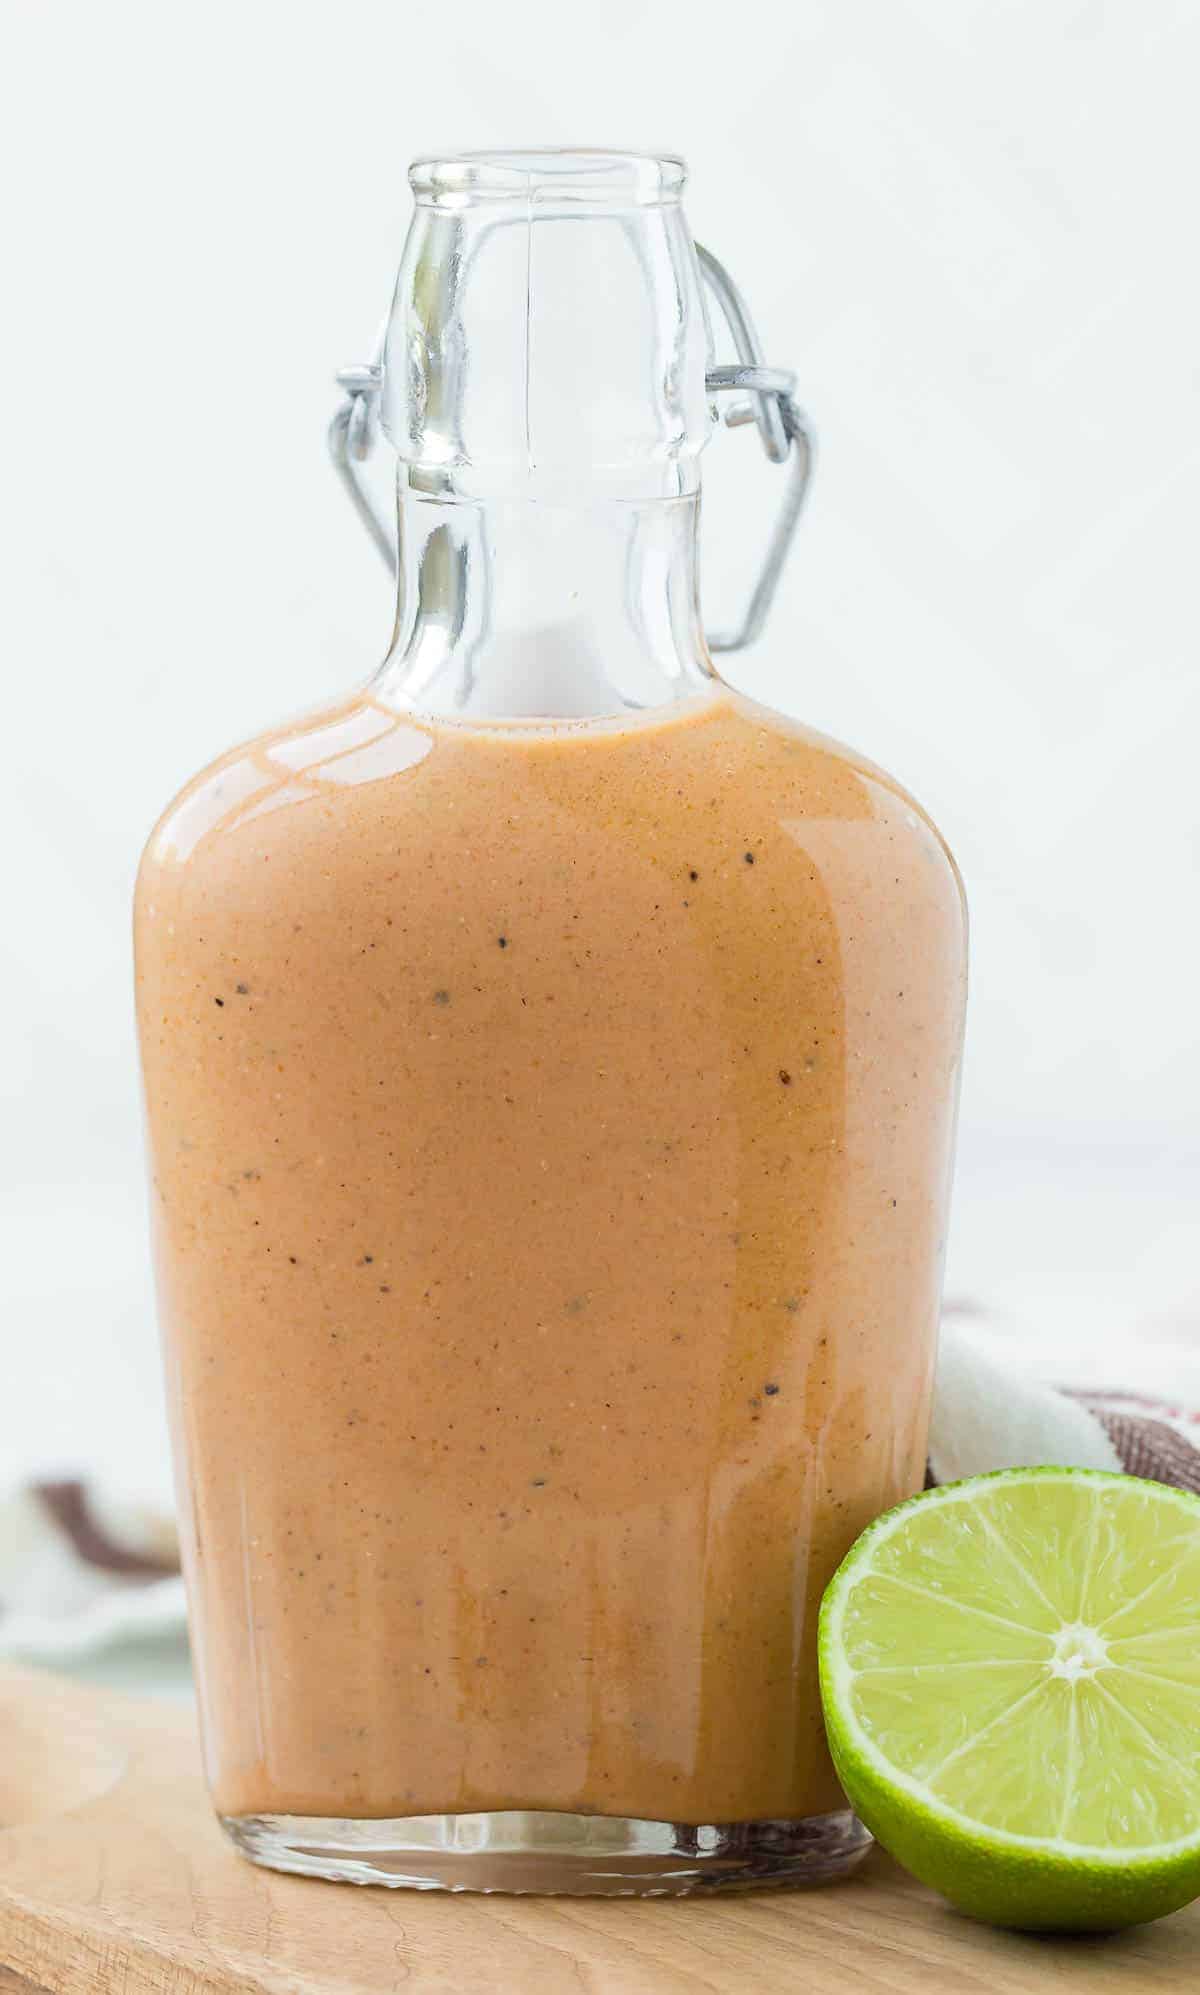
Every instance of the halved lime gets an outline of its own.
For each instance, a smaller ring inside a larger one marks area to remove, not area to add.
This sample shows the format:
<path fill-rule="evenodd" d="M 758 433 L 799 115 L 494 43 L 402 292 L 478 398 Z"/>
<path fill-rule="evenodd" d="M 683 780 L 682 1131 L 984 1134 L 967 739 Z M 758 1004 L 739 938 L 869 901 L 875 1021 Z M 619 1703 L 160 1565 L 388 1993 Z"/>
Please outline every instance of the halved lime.
<path fill-rule="evenodd" d="M 827 1730 L 839 1777 L 854 1808 L 887 1850 L 963 1910 L 997 1924 L 1030 1929 L 1111 1929 L 1160 1917 L 1200 1895 L 1200 1497 L 1117 1474 L 1043 1467 L 1002 1471 L 930 1491 L 885 1514 L 859 1538 L 827 1588 L 820 1617 L 820 1669 Z"/>

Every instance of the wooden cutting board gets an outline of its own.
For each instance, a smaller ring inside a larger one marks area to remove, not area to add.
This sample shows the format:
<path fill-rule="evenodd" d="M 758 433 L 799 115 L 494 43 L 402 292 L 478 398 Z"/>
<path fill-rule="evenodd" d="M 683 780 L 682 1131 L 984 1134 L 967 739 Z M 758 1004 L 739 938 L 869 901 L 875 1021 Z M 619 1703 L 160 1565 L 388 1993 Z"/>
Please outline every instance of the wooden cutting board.
<path fill-rule="evenodd" d="M 960 1918 L 876 1853 L 852 1881 L 817 1891 L 750 1892 L 717 1900 L 510 1899 L 331 1885 L 257 1870 L 228 1847 L 209 1814 L 189 1711 L 90 1691 L 52 1677 L 3 1670 L 0 1686 L 0 1992 L 79 1995 L 465 1995 L 512 1990 L 514 1995 L 787 1995 L 1015 1995 L 1017 1991 L 1194 1995 L 1200 1976 L 1200 1907 L 1111 1939 L 1048 1940 L 996 1933 Z"/>

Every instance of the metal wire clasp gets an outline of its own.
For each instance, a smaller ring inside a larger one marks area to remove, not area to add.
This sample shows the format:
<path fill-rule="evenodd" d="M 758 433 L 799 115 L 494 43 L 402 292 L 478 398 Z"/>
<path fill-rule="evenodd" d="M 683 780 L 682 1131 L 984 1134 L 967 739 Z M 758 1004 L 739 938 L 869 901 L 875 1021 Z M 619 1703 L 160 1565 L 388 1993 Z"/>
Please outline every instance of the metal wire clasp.
<path fill-rule="evenodd" d="M 695 245 L 702 274 L 720 308 L 738 356 L 736 364 L 714 366 L 706 375 L 706 389 L 713 395 L 737 394 L 747 398 L 734 403 L 723 418 L 729 429 L 755 422 L 768 460 L 788 467 L 787 484 L 754 588 L 740 621 L 728 631 L 708 635 L 709 650 L 726 653 L 744 648 L 757 639 L 771 607 L 810 487 L 815 441 L 807 418 L 792 396 L 795 377 L 791 372 L 767 367 L 746 304 L 725 267 L 707 249 Z M 392 523 L 379 509 L 361 470 L 378 444 L 382 371 L 379 363 L 341 370 L 336 377 L 344 395 L 327 431 L 331 459 L 356 511 L 392 574 L 396 574 L 398 562 Z"/>

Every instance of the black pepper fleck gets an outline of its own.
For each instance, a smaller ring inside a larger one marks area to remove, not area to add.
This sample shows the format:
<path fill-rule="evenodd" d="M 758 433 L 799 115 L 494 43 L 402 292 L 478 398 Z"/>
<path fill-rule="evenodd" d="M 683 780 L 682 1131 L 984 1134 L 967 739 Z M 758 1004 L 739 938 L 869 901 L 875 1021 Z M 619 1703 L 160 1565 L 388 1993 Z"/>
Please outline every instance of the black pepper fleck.
<path fill-rule="evenodd" d="M 791 1074 L 788 1070 L 780 1068 L 779 1073 L 779 1079 L 782 1084 L 786 1086 L 790 1085 L 792 1080 Z"/>
<path fill-rule="evenodd" d="M 747 865 L 753 865 L 755 862 L 755 855 L 750 851 L 746 851 L 744 854 L 744 860 Z"/>
<path fill-rule="evenodd" d="M 498 946 L 503 949 L 508 947 L 508 939 L 505 935 L 498 936 Z"/>
<path fill-rule="evenodd" d="M 222 997 L 216 997 L 213 1002 L 219 1007 L 223 1008 L 225 1001 Z"/>
<path fill-rule="evenodd" d="M 693 869 L 689 869 L 689 879 L 694 882 L 698 880 L 699 876 L 698 870 Z"/>
<path fill-rule="evenodd" d="M 774 1397 L 778 1395 L 780 1391 L 779 1383 L 769 1382 L 764 1385 L 763 1390 L 766 1396 Z"/>

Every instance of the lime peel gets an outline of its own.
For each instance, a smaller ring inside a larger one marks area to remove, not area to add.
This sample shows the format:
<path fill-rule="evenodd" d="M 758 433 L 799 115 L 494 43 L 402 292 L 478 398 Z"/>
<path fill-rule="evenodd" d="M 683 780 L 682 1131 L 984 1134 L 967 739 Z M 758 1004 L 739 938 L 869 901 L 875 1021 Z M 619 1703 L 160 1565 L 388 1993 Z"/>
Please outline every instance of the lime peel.
<path fill-rule="evenodd" d="M 925 1493 L 885 1514 L 859 1538 L 826 1590 L 819 1633 L 822 1691 L 831 1750 L 843 1785 L 863 1821 L 900 1862 L 964 1910 L 995 1923 L 1034 1929 L 1107 1929 L 1156 1918 L 1200 1896 L 1200 1498 L 1102 1470 L 1009 1469 Z"/>

